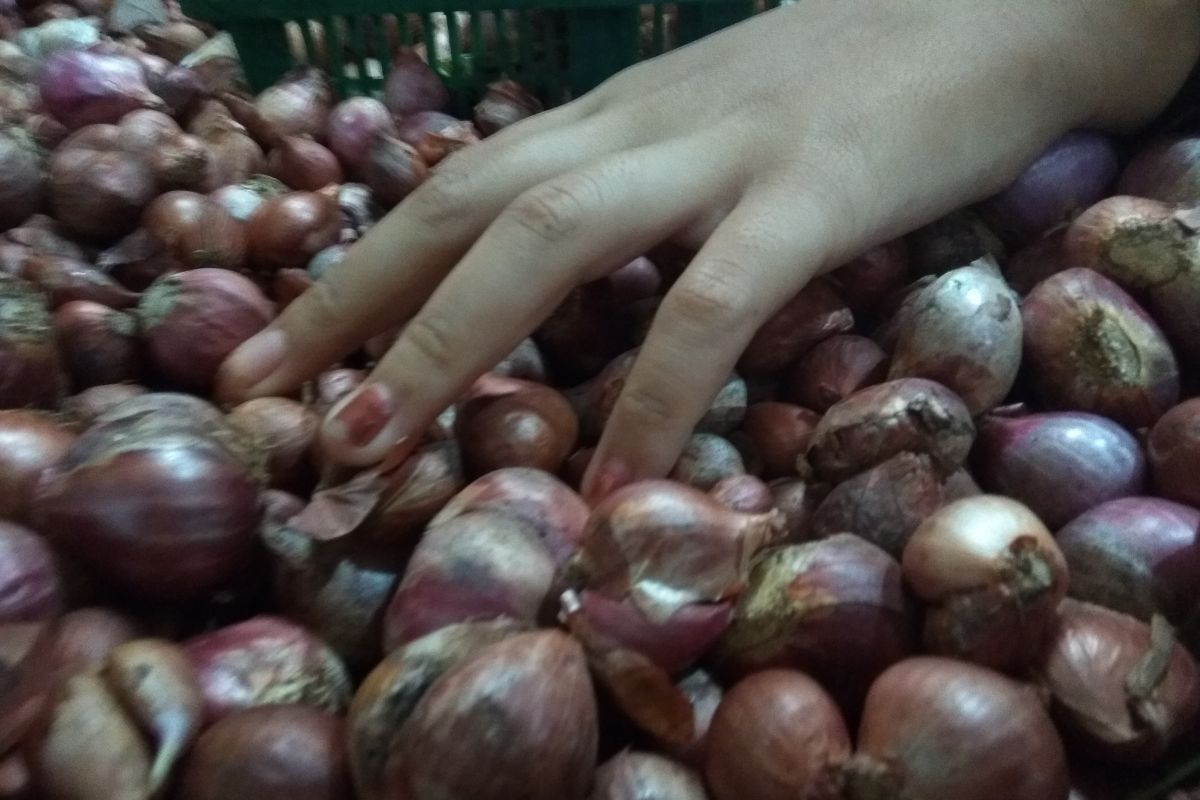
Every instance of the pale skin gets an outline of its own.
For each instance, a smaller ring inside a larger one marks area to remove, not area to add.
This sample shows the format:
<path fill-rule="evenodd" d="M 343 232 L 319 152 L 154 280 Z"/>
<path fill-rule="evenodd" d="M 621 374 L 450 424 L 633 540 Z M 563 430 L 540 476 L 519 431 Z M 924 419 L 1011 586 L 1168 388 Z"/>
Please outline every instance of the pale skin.
<path fill-rule="evenodd" d="M 630 481 L 665 475 L 756 329 L 809 279 L 876 245 L 999 190 L 1052 139 L 1071 128 L 1129 130 L 1149 121 L 1177 91 L 1200 53 L 1200 1 L 1183 0 L 804 0 L 627 71 L 576 101 L 519 124 L 440 163 L 432 177 L 357 244 L 338 268 L 230 357 L 220 375 L 220 394 L 228 400 L 289 393 L 375 335 L 404 323 L 404 331 L 361 389 L 333 410 L 322 428 L 323 447 L 335 460 L 354 467 L 396 460 L 415 445 L 430 422 L 544 320 L 574 285 L 597 278 L 670 237 L 704 244 L 664 300 L 585 477 L 584 493 L 593 500 Z"/>

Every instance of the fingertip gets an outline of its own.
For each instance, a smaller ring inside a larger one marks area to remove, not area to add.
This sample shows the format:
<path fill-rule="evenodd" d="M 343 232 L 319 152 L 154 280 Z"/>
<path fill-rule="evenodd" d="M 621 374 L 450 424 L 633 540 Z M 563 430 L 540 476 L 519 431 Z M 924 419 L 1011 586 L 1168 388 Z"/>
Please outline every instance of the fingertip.
<path fill-rule="evenodd" d="M 600 502 L 619 489 L 632 482 L 634 474 L 627 461 L 617 456 L 600 456 L 592 459 L 581 483 L 581 493 L 587 503 L 593 506 Z"/>
<path fill-rule="evenodd" d="M 375 466 L 386 459 L 395 459 L 397 450 L 405 447 L 409 435 L 402 425 L 393 393 L 384 383 L 369 382 L 339 402 L 327 415 L 321 427 L 320 444 L 322 452 L 337 463 L 354 467 Z"/>
<path fill-rule="evenodd" d="M 222 402 L 238 402 L 264 393 L 259 390 L 278 369 L 287 355 L 287 343 L 285 334 L 281 330 L 269 328 L 252 337 L 238 347 L 224 361 L 218 371 L 215 388 L 215 395 Z"/>

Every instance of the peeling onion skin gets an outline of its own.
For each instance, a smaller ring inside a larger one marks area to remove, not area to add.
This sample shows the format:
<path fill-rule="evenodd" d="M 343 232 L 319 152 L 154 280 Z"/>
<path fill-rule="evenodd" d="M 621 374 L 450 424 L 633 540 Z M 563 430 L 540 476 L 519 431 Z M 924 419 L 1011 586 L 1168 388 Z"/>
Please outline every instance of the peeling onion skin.
<path fill-rule="evenodd" d="M 352 775 L 357 789 L 364 800 L 382 798 L 386 789 L 386 768 L 388 760 L 405 723 L 429 688 L 453 667 L 475 653 L 508 637 L 525 631 L 524 626 L 510 620 L 452 624 L 393 650 L 372 669 L 360 685 L 349 708 L 347 720 L 347 742 Z"/>
<path fill-rule="evenodd" d="M 452 668 L 428 690 L 402 728 L 387 768 L 388 796 L 430 800 L 447 797 L 469 797 L 475 800 L 510 800 L 516 796 L 532 800 L 582 800 L 592 782 L 598 751 L 597 709 L 584 651 L 575 641 L 559 631 L 547 630 L 512 636 L 483 649 Z"/>
<path fill-rule="evenodd" d="M 1040 681 L 1053 696 L 1053 711 L 1061 729 L 1089 754 L 1107 761 L 1149 764 L 1160 758 L 1175 739 L 1192 728 L 1200 711 L 1200 670 L 1191 655 L 1169 635 L 1164 637 L 1149 625 L 1132 617 L 1091 604 L 1070 600 L 1064 602 L 1056 635 L 1036 671 Z"/>
<path fill-rule="evenodd" d="M 787 384 L 786 391 L 788 398 L 800 405 L 818 412 L 823 412 L 861 389 L 885 381 L 889 369 L 888 354 L 872 340 L 855 334 L 838 334 L 819 342 L 798 361 Z"/>
<path fill-rule="evenodd" d="M 1200 510 L 1160 498 L 1130 497 L 1107 502 L 1084 513 L 1059 530 L 1056 537 L 1071 572 L 1070 596 L 1126 613 L 1147 622 L 1158 612 L 1180 627 L 1189 623 L 1195 604 L 1195 587 L 1200 584 Z"/>
<path fill-rule="evenodd" d="M 785 670 L 764 670 L 745 679 L 728 691 L 718 708 L 710 730 L 705 772 L 714 800 L 835 800 L 840 797 L 840 768 L 850 754 L 851 745 L 846 726 L 836 705 L 817 683 L 802 673 Z"/>
<path fill-rule="evenodd" d="M 975 436 L 975 428 L 968 409 L 956 394 L 941 384 L 923 378 L 903 378 L 864 389 L 831 407 L 814 429 L 808 451 L 808 460 L 822 478 L 837 482 L 877 465 L 903 451 L 929 454 L 940 474 L 946 475 L 958 469 L 965 461 Z"/>
<path fill-rule="evenodd" d="M 386 652 L 452 623 L 506 618 L 533 623 L 538 617 L 555 575 L 555 565 L 531 524 L 493 512 L 472 512 L 458 516 L 427 530 L 408 564 L 405 574 L 387 609 L 384 624 L 384 646 Z"/>
<path fill-rule="evenodd" d="M 1038 656 L 1053 630 L 1057 608 L 1067 591 L 1068 571 L 1066 560 L 1044 524 L 1026 506 L 1003 496 L 982 495 L 953 502 L 927 518 L 908 541 L 902 560 L 905 581 L 927 605 L 923 638 L 928 651 L 961 658 L 1004 671 L 1019 671 L 1029 666 Z"/>
<path fill-rule="evenodd" d="M 972 265 L 953 270 L 943 275 L 922 290 L 905 309 L 897 330 L 897 341 L 892 353 L 888 378 L 921 377 L 940 382 L 958 394 L 974 416 L 996 406 L 1007 396 L 1015 381 L 1021 360 L 1022 332 L 1019 298 L 1000 276 L 985 267 Z"/>
<path fill-rule="evenodd" d="M 751 375 L 775 374 L 787 368 L 818 342 L 832 335 L 849 331 L 854 325 L 854 316 L 831 283 L 823 278 L 810 283 L 793 297 L 760 328 L 746 348 L 739 363 L 740 370 Z"/>
<path fill-rule="evenodd" d="M 181 645 L 199 678 L 204 698 L 204 715 L 206 725 L 253 707 L 279 705 L 302 705 L 340 714 L 349 702 L 350 682 L 344 665 L 326 644 L 301 627 L 285 619 L 263 615 L 188 640 Z"/>
<path fill-rule="evenodd" d="M 912 797 L 924 800 L 959 800 L 970 797 L 1003 797 L 1007 800 L 1065 800 L 1069 791 L 1066 758 L 1061 740 L 1034 690 L 980 666 L 939 657 L 919 656 L 894 665 L 876 681 L 868 695 L 858 734 L 858 750 L 847 771 L 847 800 L 873 800 L 877 798 Z"/>
<path fill-rule="evenodd" d="M 1178 364 L 1160 328 L 1138 303 L 1115 284 L 1092 270 L 1072 268 L 1044 280 L 1027 295 L 1021 308 L 1025 323 L 1025 355 L 1034 384 L 1048 408 L 1078 410 L 1106 416 L 1133 429 L 1151 425 L 1178 400 L 1180 389 Z"/>
<path fill-rule="evenodd" d="M 723 671 L 741 677 L 769 667 L 799 669 L 815 678 L 849 711 L 858 711 L 871 683 L 883 670 L 916 651 L 917 611 L 903 584 L 900 565 L 879 548 L 851 534 L 840 534 L 814 542 L 771 549 L 758 560 L 735 608 L 733 622 L 719 644 L 713 658 Z"/>

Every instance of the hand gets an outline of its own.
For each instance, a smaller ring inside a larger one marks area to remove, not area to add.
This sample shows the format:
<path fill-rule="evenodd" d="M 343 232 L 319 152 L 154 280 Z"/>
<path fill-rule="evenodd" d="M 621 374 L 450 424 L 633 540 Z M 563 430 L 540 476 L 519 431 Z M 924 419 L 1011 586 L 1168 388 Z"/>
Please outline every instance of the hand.
<path fill-rule="evenodd" d="M 224 366 L 220 387 L 225 398 L 279 394 L 293 389 L 370 338 L 404 321 L 408 325 L 361 390 L 334 409 L 323 428 L 324 446 L 340 462 L 365 466 L 414 445 L 430 421 L 544 320 L 574 285 L 593 280 L 685 229 L 708 239 L 665 299 L 592 462 L 584 492 L 596 497 L 629 480 L 665 474 L 758 326 L 816 274 L 1001 187 L 1051 139 L 1073 126 L 1137 123 L 1165 103 L 1186 73 L 1198 36 L 1195 3 L 1037 2 L 1030 0 L 807 0 L 746 22 L 694 45 L 626 71 L 579 100 L 521 123 L 446 160 L 429 180 L 356 245 L 337 269 L 287 309 L 272 326 L 241 347 Z"/>

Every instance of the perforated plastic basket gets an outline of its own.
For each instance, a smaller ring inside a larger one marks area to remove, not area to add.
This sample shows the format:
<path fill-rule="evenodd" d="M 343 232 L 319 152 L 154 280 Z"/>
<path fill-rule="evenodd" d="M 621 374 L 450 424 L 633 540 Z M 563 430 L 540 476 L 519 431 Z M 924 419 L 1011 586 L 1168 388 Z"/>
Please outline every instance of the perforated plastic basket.
<path fill-rule="evenodd" d="M 299 62 L 324 68 L 342 95 L 370 94 L 381 89 L 390 57 L 401 46 L 418 47 L 444 78 L 460 112 L 470 108 L 487 84 L 503 75 L 520 81 L 552 105 L 583 93 L 629 65 L 687 43 L 779 4 L 780 0 L 693 0 L 648 4 L 624 0 L 358 0 L 182 0 L 184 12 L 229 31 L 234 40 L 253 89 L 262 89 Z"/>

